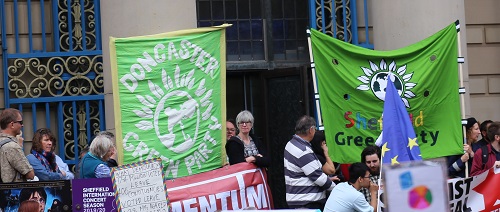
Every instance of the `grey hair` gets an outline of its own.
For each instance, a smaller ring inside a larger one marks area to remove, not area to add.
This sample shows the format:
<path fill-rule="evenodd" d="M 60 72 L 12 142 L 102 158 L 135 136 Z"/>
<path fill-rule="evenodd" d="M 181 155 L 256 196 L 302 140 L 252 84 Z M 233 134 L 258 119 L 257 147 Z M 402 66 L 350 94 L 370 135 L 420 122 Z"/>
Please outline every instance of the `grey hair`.
<path fill-rule="evenodd" d="M 306 135 L 308 131 L 311 127 L 316 126 L 316 122 L 315 119 L 309 116 L 306 115 L 299 118 L 296 123 L 295 129 L 295 133 L 298 135 Z"/>
<path fill-rule="evenodd" d="M 239 125 L 240 122 L 251 122 L 253 126 L 254 122 L 254 118 L 251 112 L 247 110 L 243 110 L 245 111 L 242 111 L 237 115 L 236 120 L 237 124 Z"/>
<path fill-rule="evenodd" d="M 106 136 L 104 135 L 99 135 L 95 137 L 91 143 L 89 149 L 90 153 L 102 159 L 104 159 L 103 157 L 108 153 L 110 149 L 115 147 L 115 146 L 112 140 Z"/>
<path fill-rule="evenodd" d="M 112 140 L 115 139 L 115 136 L 112 132 L 108 131 L 101 131 L 97 133 L 96 136 L 103 135 L 107 137 Z"/>

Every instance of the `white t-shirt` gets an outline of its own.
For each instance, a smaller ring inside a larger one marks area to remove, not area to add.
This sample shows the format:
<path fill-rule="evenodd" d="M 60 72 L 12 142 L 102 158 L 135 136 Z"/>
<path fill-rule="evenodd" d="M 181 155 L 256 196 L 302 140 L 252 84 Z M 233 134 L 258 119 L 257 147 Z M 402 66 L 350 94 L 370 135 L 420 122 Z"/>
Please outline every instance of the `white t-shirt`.
<path fill-rule="evenodd" d="M 367 202 L 363 194 L 354 188 L 353 186 L 346 182 L 344 182 L 335 186 L 332 191 L 325 205 L 324 212 L 350 212 L 354 211 L 365 212 L 373 212 L 374 210 L 372 206 Z"/>

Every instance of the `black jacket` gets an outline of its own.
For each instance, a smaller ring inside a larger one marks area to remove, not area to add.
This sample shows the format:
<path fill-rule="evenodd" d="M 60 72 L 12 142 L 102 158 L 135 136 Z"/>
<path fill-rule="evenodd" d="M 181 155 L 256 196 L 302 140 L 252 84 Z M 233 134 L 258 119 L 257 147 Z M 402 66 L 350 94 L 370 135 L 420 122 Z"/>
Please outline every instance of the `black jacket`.
<path fill-rule="evenodd" d="M 227 141 L 227 142 L 225 146 L 227 157 L 228 155 L 230 165 L 237 164 L 237 163 L 246 162 L 244 155 L 244 143 L 238 137 L 234 136 Z M 250 136 L 255 144 L 259 152 L 263 157 L 255 156 L 254 156 L 256 160 L 255 161 L 254 163 L 259 167 L 268 167 L 269 165 L 269 157 L 265 148 L 256 137 L 257 136 Z"/>

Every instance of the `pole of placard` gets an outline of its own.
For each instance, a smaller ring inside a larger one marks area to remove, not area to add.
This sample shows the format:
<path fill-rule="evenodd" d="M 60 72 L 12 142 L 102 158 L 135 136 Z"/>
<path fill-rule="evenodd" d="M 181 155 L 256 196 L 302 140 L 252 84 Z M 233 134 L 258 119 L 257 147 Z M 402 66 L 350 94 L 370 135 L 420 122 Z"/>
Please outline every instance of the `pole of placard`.
<path fill-rule="evenodd" d="M 464 124 L 465 116 L 465 96 L 464 98 L 465 91 L 463 75 L 463 69 L 462 65 L 464 61 L 458 61 L 464 59 L 460 56 L 462 55 L 460 37 L 460 24 L 458 19 L 456 22 L 457 36 L 458 52 L 459 58 L 457 58 L 458 65 L 459 69 L 460 86 L 459 90 L 461 102 L 461 108 L 462 128 L 463 140 L 463 144 L 467 144 L 466 135 L 466 131 L 465 127 L 466 121 Z M 468 162 L 466 162 L 465 165 L 465 178 L 469 177 L 469 169 Z M 468 159 L 471 160 L 471 158 Z"/>
<path fill-rule="evenodd" d="M 317 84 L 317 80 L 315 70 L 315 65 L 313 57 L 311 42 L 311 33 L 310 28 L 306 30 L 307 35 L 309 55 L 311 63 L 311 71 L 313 83 L 314 92 L 315 104 L 316 118 L 319 130 L 324 130 L 324 126 L 323 126 L 320 106 L 319 101 L 319 94 Z"/>

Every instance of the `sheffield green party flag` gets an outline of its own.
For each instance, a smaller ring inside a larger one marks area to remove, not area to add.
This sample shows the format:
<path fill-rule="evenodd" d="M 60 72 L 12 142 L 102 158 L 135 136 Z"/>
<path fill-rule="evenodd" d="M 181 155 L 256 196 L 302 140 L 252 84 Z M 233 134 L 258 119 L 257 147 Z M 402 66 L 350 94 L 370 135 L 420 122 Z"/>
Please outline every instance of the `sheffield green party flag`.
<path fill-rule="evenodd" d="M 400 49 L 389 51 L 379 51 L 362 48 L 333 38 L 313 29 L 311 35 L 313 55 L 316 69 L 320 100 L 321 113 L 324 125 L 326 137 L 332 160 L 341 163 L 351 163 L 360 161 L 360 154 L 364 147 L 374 144 L 382 129 L 382 116 L 388 73 L 392 72 L 395 77 L 394 84 L 403 101 L 417 136 L 417 141 L 420 147 L 422 158 L 426 159 L 462 153 L 462 131 L 458 88 L 457 35 L 455 24 L 450 25 L 433 35 L 417 43 Z"/>
<path fill-rule="evenodd" d="M 161 158 L 163 164 L 166 178 L 176 178 L 212 170 L 220 167 L 225 161 L 225 122 L 226 118 L 225 103 L 225 28 L 230 25 L 224 25 L 217 27 L 210 27 L 179 31 L 155 35 L 124 38 L 110 38 L 110 45 L 114 100 L 114 108 L 117 139 L 118 159 L 123 165 L 155 158 Z"/>

